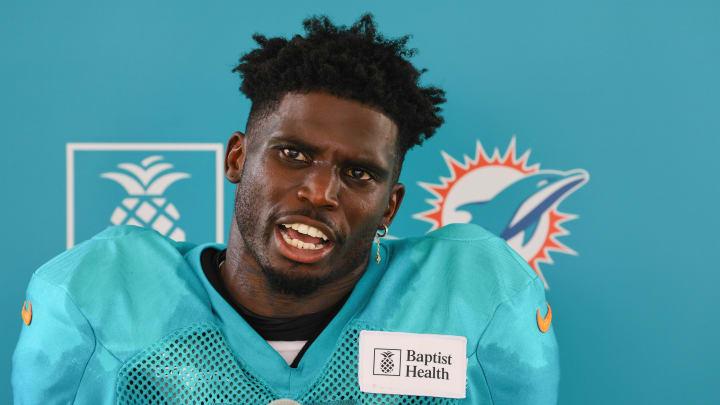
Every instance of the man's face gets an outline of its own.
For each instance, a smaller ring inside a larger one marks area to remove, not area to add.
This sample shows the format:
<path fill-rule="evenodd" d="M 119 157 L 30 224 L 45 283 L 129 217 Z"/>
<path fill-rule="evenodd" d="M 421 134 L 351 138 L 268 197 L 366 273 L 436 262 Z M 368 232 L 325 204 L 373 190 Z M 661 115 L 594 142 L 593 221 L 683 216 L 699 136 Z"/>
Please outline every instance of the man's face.
<path fill-rule="evenodd" d="M 397 127 L 386 115 L 365 105 L 322 93 L 287 94 L 274 111 L 254 124 L 247 136 L 236 134 L 228 145 L 228 179 L 237 182 L 235 217 L 244 244 L 242 248 L 262 270 L 274 288 L 282 292 L 302 296 L 310 293 L 319 287 L 365 267 L 375 232 L 384 225 L 389 225 L 398 209 L 404 193 L 403 185 L 394 183 L 393 173 L 399 163 L 396 155 Z"/>

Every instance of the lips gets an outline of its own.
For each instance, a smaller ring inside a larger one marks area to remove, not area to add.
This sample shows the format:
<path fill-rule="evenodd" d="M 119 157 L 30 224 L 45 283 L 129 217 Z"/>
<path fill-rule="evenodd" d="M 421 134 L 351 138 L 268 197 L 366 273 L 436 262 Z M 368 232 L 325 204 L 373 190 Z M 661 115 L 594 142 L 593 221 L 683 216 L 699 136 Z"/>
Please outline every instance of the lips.
<path fill-rule="evenodd" d="M 334 234 L 326 225 L 306 217 L 299 217 L 296 216 L 282 219 L 276 226 L 275 233 L 275 241 L 281 254 L 291 261 L 303 263 L 313 263 L 322 259 L 328 255 L 335 245 L 334 238 Z"/>

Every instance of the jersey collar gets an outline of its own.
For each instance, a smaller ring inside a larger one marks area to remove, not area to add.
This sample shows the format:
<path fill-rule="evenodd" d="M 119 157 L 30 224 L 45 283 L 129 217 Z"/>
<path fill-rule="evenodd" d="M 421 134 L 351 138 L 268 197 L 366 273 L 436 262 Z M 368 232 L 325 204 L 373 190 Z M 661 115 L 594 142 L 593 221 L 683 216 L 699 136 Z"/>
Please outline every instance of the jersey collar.
<path fill-rule="evenodd" d="M 289 397 L 294 397 L 302 393 L 321 373 L 335 351 L 339 338 L 345 327 L 364 307 L 384 272 L 391 252 L 385 252 L 388 260 L 384 260 L 379 264 L 370 260 L 365 272 L 358 282 L 344 305 L 306 351 L 297 368 L 290 368 L 282 357 L 257 333 L 215 289 L 206 278 L 201 265 L 201 253 L 205 248 L 225 249 L 225 245 L 215 244 L 204 244 L 196 247 L 188 252 L 185 257 L 202 283 L 209 297 L 213 311 L 226 338 L 237 359 L 246 370 L 263 381 L 279 395 Z"/>

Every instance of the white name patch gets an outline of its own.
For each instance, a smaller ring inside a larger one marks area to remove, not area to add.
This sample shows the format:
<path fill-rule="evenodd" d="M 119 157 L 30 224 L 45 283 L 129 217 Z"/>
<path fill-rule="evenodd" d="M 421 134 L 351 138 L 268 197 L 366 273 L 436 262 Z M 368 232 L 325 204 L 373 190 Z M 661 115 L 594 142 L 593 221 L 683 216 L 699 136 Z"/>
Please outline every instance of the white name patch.
<path fill-rule="evenodd" d="M 359 337 L 358 381 L 362 392 L 454 398 L 466 398 L 466 375 L 467 369 L 466 346 L 466 338 L 461 336 L 372 331 L 362 330 Z"/>

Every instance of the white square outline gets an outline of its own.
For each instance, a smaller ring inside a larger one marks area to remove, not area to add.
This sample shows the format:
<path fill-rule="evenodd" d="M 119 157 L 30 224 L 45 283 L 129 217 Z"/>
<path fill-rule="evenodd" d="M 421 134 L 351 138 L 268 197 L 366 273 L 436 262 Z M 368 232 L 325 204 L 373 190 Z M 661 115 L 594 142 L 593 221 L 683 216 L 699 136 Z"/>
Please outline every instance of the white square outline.
<path fill-rule="evenodd" d="M 373 376 L 401 376 L 402 366 L 402 349 L 384 348 L 379 347 L 375 347 L 373 353 L 373 368 L 372 372 Z M 379 374 L 375 373 L 377 356 L 377 350 L 386 351 L 395 351 L 399 353 L 398 360 L 398 374 L 391 374 L 381 373 Z"/>
<path fill-rule="evenodd" d="M 74 208 L 74 193 L 75 189 L 74 178 L 74 152 L 79 151 L 214 151 L 216 158 L 216 243 L 223 243 L 224 238 L 223 221 L 224 213 L 223 209 L 224 167 L 223 145 L 219 143 L 66 143 L 66 248 L 69 249 L 74 246 L 74 224 L 75 217 Z"/>

